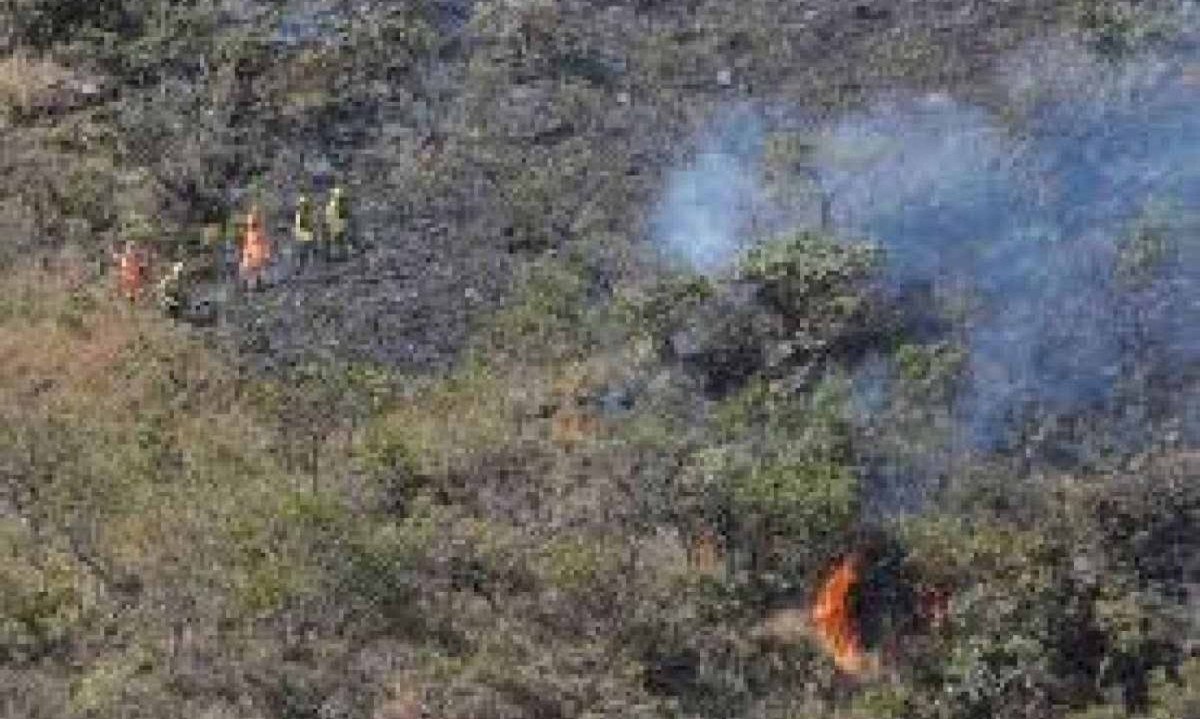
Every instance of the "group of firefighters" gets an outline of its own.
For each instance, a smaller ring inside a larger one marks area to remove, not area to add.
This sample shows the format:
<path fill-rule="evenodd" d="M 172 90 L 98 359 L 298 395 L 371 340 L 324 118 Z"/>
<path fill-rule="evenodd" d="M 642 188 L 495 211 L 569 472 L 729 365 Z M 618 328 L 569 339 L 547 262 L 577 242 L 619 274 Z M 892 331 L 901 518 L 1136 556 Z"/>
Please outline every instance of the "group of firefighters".
<path fill-rule="evenodd" d="M 328 260 L 345 259 L 349 249 L 350 220 L 349 201 L 343 187 L 335 186 L 325 206 L 323 233 L 318 233 L 319 228 L 312 201 L 305 194 L 298 197 L 293 224 L 293 253 L 299 270 L 305 267 L 320 253 Z M 272 246 L 263 229 L 260 209 L 255 204 L 246 215 L 244 229 L 239 239 L 237 223 L 230 217 L 223 230 L 219 225 L 208 228 L 207 242 L 214 253 L 213 268 L 220 280 L 226 263 L 224 256 L 225 248 L 236 247 L 239 285 L 248 289 L 261 288 L 272 259 Z M 148 280 L 150 261 L 147 249 L 134 240 L 127 240 L 123 249 L 113 255 L 117 265 L 118 287 L 121 295 L 131 303 L 138 301 L 143 294 Z M 168 316 L 178 319 L 184 311 L 188 294 L 187 269 L 183 261 L 174 261 L 158 281 L 156 294 L 159 305 Z"/>

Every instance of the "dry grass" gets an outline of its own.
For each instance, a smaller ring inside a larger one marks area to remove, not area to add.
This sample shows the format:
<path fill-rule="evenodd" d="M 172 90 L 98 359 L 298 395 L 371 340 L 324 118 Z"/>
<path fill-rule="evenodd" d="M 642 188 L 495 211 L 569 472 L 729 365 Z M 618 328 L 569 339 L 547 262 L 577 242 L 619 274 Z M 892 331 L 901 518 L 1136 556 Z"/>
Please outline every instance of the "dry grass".
<path fill-rule="evenodd" d="M 538 437 L 561 449 L 576 449 L 589 442 L 603 439 L 607 435 L 608 423 L 581 400 L 618 372 L 601 358 L 587 363 L 570 362 L 549 367 L 515 366 L 462 372 L 449 381 L 430 385 L 403 404 L 393 409 L 378 422 L 377 430 L 384 434 L 404 438 L 404 442 L 421 461 L 423 471 L 441 475 L 471 465 L 472 459 L 487 455 L 500 447 L 509 446 Z"/>
<path fill-rule="evenodd" d="M 67 84 L 77 79 L 76 73 L 52 60 L 30 57 L 20 53 L 0 59 L 0 102 L 8 112 L 15 110 L 22 112 L 54 102 L 57 96 Z"/>
<path fill-rule="evenodd" d="M 171 328 L 143 307 L 131 308 L 118 301 L 109 283 L 91 276 L 89 269 L 79 258 L 63 254 L 41 266 L 34 263 L 14 270 L 1 281 L 0 358 L 7 370 L 0 384 L 0 394 L 34 392 L 43 400 L 69 400 L 73 405 L 128 395 L 131 389 L 122 366 L 128 352 L 142 341 L 161 347 L 171 347 Z"/>
<path fill-rule="evenodd" d="M 231 526 L 258 528 L 262 517 L 274 517 L 292 494 L 308 484 L 280 468 L 271 449 L 276 436 L 246 399 L 238 400 L 235 371 L 182 327 L 170 324 L 148 307 L 131 308 L 116 297 L 109 278 L 93 278 L 78 262 L 62 256 L 42 265 L 36 261 L 0 278 L 0 303 L 17 303 L 0 314 L 0 396 L 0 443 L 19 440 L 36 450 L 30 458 L 59 457 L 52 480 L 42 486 L 43 502 L 84 507 L 103 563 L 126 573 L 155 577 L 165 587 L 178 579 L 179 566 L 205 566 L 190 576 L 235 593 L 257 581 L 256 566 L 233 565 L 223 551 Z M 288 591 L 307 575 L 289 569 L 270 590 Z M 50 460 L 28 459 L 14 447 L 0 446 L 0 464 Z M 48 431 L 61 425 L 70 445 L 58 449 Z"/>

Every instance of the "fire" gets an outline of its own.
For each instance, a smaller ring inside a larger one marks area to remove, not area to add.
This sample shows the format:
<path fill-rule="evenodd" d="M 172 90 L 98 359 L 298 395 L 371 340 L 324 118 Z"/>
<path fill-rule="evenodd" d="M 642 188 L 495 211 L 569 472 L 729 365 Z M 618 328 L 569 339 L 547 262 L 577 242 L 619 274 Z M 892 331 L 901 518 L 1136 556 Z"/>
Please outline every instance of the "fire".
<path fill-rule="evenodd" d="M 850 592 L 858 581 L 859 560 L 857 556 L 850 555 L 839 562 L 821 587 L 811 610 L 811 619 L 817 639 L 832 657 L 836 666 L 847 673 L 858 674 L 868 667 L 850 602 Z"/>
<path fill-rule="evenodd" d="M 879 551 L 870 547 L 846 554 L 829 568 L 808 605 L 788 604 L 770 612 L 756 630 L 757 636 L 780 642 L 813 641 L 830 656 L 839 670 L 860 680 L 882 677 L 934 645 L 926 640 L 950 622 L 953 589 L 943 581 L 929 581 L 918 567 L 911 565 L 897 566 L 886 558 L 874 558 Z"/>

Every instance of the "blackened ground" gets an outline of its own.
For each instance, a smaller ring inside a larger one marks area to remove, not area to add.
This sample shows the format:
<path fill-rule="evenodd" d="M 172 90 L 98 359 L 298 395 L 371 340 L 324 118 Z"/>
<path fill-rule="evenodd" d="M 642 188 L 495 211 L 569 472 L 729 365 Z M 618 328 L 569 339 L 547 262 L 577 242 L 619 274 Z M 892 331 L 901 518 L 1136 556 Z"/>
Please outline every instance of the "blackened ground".
<path fill-rule="evenodd" d="M 516 259 L 510 246 L 525 246 L 524 255 L 604 236 L 629 245 L 646 242 L 646 221 L 666 177 L 716 110 L 738 102 L 784 105 L 806 115 L 839 112 L 884 91 L 947 88 L 970 97 L 989 97 L 989 70 L 1002 56 L 1062 18 L 1063 1 L 1029 0 L 1006 3 L 786 3 L 763 0 L 751 8 L 769 20 L 728 31 L 728 5 L 723 2 L 612 4 L 602 10 L 586 2 L 559 3 L 559 23 L 568 47 L 553 46 L 532 61 L 462 21 L 470 3 L 442 3 L 452 35 L 433 64 L 389 70 L 389 58 L 364 55 L 353 62 L 368 75 L 345 100 L 270 122 L 261 139 L 270 146 L 266 175 L 276 202 L 267 212 L 277 239 L 286 238 L 291 205 L 299 191 L 323 193 L 336 175 L 350 186 L 369 249 L 346 263 L 290 274 L 261 293 L 225 303 L 218 331 L 263 367 L 331 355 L 418 371 L 452 364 L 477 318 L 502 304 Z M 598 75 L 574 72 L 582 61 L 608 68 Z M 666 43 L 670 63 L 654 54 Z"/>
<path fill-rule="evenodd" d="M 442 370 L 452 362 L 479 316 L 499 303 L 507 277 L 503 255 L 484 252 L 465 253 L 448 240 L 446 228 L 429 227 L 382 233 L 377 245 L 354 248 L 346 259 L 333 260 L 317 257 L 301 268 L 292 255 L 292 244 L 285 241 L 262 289 L 246 291 L 230 280 L 218 285 L 201 286 L 199 294 L 214 299 L 221 320 L 213 331 L 236 346 L 255 368 L 269 370 L 317 359 L 336 359 L 391 366 L 404 371 Z"/>

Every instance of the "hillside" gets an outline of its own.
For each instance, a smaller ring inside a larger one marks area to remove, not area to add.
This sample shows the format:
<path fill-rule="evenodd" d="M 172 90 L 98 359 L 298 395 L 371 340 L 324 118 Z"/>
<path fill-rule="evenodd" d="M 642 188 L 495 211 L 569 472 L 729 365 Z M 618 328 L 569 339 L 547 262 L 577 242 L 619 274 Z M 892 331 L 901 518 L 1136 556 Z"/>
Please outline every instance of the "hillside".
<path fill-rule="evenodd" d="M 1176 718 L 1200 712 L 1200 544 L 1192 530 L 1200 500 L 1197 192 L 1200 184 L 1196 23 L 1191 3 L 1046 0 L 991 2 L 576 1 L 223 2 L 18 0 L 0 13 L 0 717 L 204 717 L 208 719 L 608 717 Z M 214 321 L 169 320 L 149 298 L 132 306 L 117 297 L 112 250 L 130 239 L 153 251 L 155 276 L 174 260 L 188 263 L 190 302 L 211 301 Z M 241 292 L 215 270 L 205 235 L 255 204 L 277 252 L 266 288 Z M 333 185 L 348 189 L 355 244 L 347 260 L 297 267 L 291 213 L 301 192 L 323 203 Z"/>

